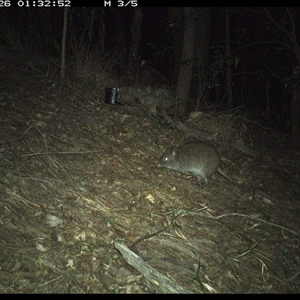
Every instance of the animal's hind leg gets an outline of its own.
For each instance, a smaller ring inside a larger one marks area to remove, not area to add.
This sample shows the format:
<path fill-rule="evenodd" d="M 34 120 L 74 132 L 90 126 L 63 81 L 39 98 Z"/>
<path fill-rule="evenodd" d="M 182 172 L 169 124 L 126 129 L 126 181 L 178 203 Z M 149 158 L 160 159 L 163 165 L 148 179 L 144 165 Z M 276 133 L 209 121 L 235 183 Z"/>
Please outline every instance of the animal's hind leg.
<path fill-rule="evenodd" d="M 197 178 L 198 180 L 198 185 L 202 187 L 202 188 L 208 185 L 210 181 L 209 179 L 198 176 Z M 203 181 L 204 179 L 204 183 Z"/>

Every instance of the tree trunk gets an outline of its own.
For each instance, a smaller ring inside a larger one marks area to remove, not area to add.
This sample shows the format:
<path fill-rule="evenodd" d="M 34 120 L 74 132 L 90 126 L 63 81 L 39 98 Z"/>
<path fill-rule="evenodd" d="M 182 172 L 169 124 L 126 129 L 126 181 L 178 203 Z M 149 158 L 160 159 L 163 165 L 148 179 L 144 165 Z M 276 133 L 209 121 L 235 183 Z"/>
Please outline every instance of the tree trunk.
<path fill-rule="evenodd" d="M 194 8 L 190 7 L 186 7 L 184 10 L 184 26 L 183 49 L 181 63 L 176 89 L 176 95 L 177 107 L 176 112 L 179 117 L 184 115 L 188 98 L 190 87 L 192 77 L 194 52 L 195 36 L 194 13 Z"/>
<path fill-rule="evenodd" d="M 187 108 L 188 111 L 192 111 L 196 110 L 201 106 L 201 102 L 209 102 L 208 80 L 207 76 L 208 72 L 209 62 L 209 43 L 211 19 L 211 7 L 196 7 L 195 10 L 196 17 L 195 22 L 195 51 L 194 55 L 196 66 L 195 64 L 190 93 L 192 101 Z"/>
<path fill-rule="evenodd" d="M 296 64 L 293 71 L 293 81 L 292 100 L 291 104 L 292 124 L 292 141 L 294 146 L 298 148 L 300 147 L 300 46 L 299 48 L 295 27 L 296 29 L 295 22 L 296 24 L 295 16 L 293 19 L 291 16 L 291 21 L 293 29 L 290 40 L 293 41 L 292 45 L 292 49 L 295 55 L 295 58 Z M 290 16 L 292 15 L 291 13 Z"/>
<path fill-rule="evenodd" d="M 136 83 L 138 79 L 139 63 L 138 51 L 140 46 L 141 28 L 142 20 L 143 15 L 142 8 L 135 8 L 134 11 L 134 15 L 133 22 L 131 27 L 131 31 L 132 39 L 131 46 L 129 54 L 129 72 L 130 77 L 134 79 Z"/>
<path fill-rule="evenodd" d="M 64 9 L 63 27 L 62 41 L 61 50 L 61 69 L 60 76 L 61 78 L 65 78 L 65 61 L 66 43 L 67 26 L 68 14 L 68 9 L 66 6 Z"/>
<path fill-rule="evenodd" d="M 300 147 L 300 80 L 300 72 L 296 71 L 295 78 L 296 79 L 294 85 L 292 95 L 291 111 L 292 115 L 292 135 L 293 145 L 298 148 Z M 297 62 L 298 60 L 298 65 L 296 68 L 296 70 L 300 70 L 300 57 L 298 57 Z"/>
<path fill-rule="evenodd" d="M 182 54 L 183 42 L 182 44 L 183 36 L 183 8 L 181 7 L 168 7 L 169 21 L 169 27 L 171 28 L 172 34 L 173 50 L 174 48 L 173 55 L 174 55 L 173 60 L 172 81 L 173 85 L 176 85 L 179 74 Z"/>
<path fill-rule="evenodd" d="M 231 57 L 230 37 L 230 22 L 229 18 L 230 14 L 230 8 L 226 7 L 226 13 L 225 24 L 226 32 L 225 37 L 226 35 L 225 45 L 227 61 L 226 72 L 226 85 L 227 103 L 229 108 L 233 108 L 234 107 L 234 103 L 232 87 L 232 79 L 231 66 L 231 62 L 229 58 Z"/>

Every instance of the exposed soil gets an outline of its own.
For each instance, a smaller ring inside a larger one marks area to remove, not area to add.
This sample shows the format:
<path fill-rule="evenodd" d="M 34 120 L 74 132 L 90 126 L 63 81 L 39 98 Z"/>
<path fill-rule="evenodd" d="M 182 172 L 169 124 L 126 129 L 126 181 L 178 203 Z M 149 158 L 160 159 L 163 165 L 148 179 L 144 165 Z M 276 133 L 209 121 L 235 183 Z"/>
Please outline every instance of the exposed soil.
<path fill-rule="evenodd" d="M 221 155 L 223 170 L 245 184 L 240 188 L 216 173 L 208 185 L 203 187 L 195 177 L 170 170 L 156 167 L 156 162 L 167 146 L 181 144 L 185 137 L 177 130 L 165 125 L 163 121 L 140 107 L 104 104 L 104 89 L 109 83 L 104 82 L 95 88 L 77 85 L 69 81 L 63 83 L 25 64 L 8 64 L 2 60 L 0 67 L 0 229 L 0 293 L 152 293 L 167 292 L 163 287 L 129 264 L 115 246 L 115 242 L 123 243 L 152 267 L 186 291 L 193 293 L 300 293 L 299 219 L 300 209 L 300 189 L 299 185 L 300 153 L 289 148 L 285 136 L 265 128 L 243 116 L 241 112 L 231 113 L 209 112 L 185 121 L 185 125 L 196 130 L 206 131 L 216 137 L 214 143 Z M 238 151 L 237 144 L 250 148 L 250 155 Z"/>

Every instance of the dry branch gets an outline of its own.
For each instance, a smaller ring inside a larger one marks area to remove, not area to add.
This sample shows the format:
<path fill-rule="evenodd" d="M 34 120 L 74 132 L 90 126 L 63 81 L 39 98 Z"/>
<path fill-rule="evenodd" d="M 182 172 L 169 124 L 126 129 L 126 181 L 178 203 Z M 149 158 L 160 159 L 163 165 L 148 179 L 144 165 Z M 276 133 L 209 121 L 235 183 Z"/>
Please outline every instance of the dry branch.
<path fill-rule="evenodd" d="M 163 292 L 168 293 L 191 293 L 186 290 L 166 277 L 161 274 L 149 265 L 142 260 L 142 259 L 123 244 L 118 242 L 114 243 L 116 249 L 120 251 L 125 260 L 142 274 L 149 280 L 153 283 L 157 285 L 161 288 Z"/>

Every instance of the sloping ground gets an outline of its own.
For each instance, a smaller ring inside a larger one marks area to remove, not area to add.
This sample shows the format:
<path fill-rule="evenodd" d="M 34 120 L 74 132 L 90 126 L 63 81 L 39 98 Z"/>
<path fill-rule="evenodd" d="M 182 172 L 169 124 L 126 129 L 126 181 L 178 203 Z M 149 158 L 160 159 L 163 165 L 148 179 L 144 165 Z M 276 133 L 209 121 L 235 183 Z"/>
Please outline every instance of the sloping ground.
<path fill-rule="evenodd" d="M 171 144 L 179 145 L 185 137 L 176 130 L 165 126 L 161 120 L 152 116 L 146 109 L 130 106 L 114 106 L 103 104 L 105 84 L 97 89 L 79 88 L 74 84 L 64 83 L 45 77 L 29 67 L 9 65 L 0 69 L 0 225 L 0 292 L 5 293 L 152 293 L 166 291 L 154 281 L 144 276 L 127 262 L 114 245 L 115 241 L 123 243 L 159 272 L 187 291 L 194 293 L 212 292 L 225 293 L 300 293 L 299 225 L 300 201 L 299 177 L 300 153 L 288 149 L 282 136 L 264 130 L 238 114 L 204 114 L 186 121 L 186 125 L 196 130 L 203 130 L 215 136 L 225 171 L 245 184 L 238 188 L 217 173 L 206 187 L 201 187 L 195 178 L 170 170 L 156 168 L 156 162 L 165 148 Z M 247 155 L 233 149 L 244 142 L 256 155 Z M 280 141 L 273 148 L 263 144 L 267 136 L 269 141 Z"/>

